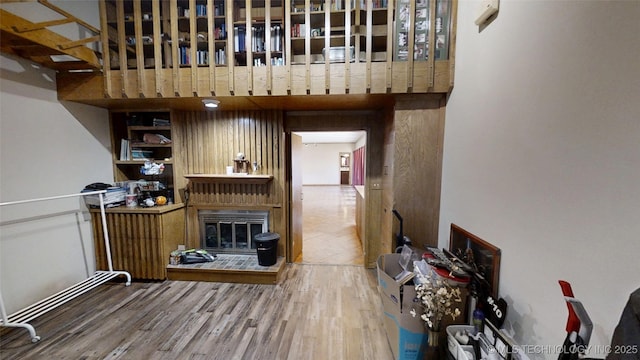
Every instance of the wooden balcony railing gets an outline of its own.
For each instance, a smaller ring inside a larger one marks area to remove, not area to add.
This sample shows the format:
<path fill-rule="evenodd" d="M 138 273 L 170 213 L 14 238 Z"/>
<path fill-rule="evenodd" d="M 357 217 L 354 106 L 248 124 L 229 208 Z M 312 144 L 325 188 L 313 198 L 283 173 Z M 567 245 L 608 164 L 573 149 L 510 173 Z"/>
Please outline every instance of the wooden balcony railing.
<path fill-rule="evenodd" d="M 393 27 L 399 10 L 408 11 L 410 24 L 420 23 L 420 2 L 405 0 L 390 1 L 358 0 L 305 0 L 303 6 L 300 1 L 284 0 L 241 1 L 221 0 L 101 0 L 100 5 L 103 49 L 104 57 L 104 96 L 111 99 L 128 98 L 235 96 L 419 93 L 447 93 L 452 89 L 455 46 L 456 0 L 431 0 L 424 2 L 429 10 L 427 24 L 446 24 L 446 34 L 440 35 L 441 28 L 428 31 L 426 42 L 437 45 L 440 36 L 447 41 L 446 54 L 436 54 L 436 46 L 427 47 L 427 56 L 421 60 L 407 55 L 399 62 L 397 34 L 400 30 Z M 342 51 L 345 58 L 333 59 L 329 56 L 320 57 L 320 49 L 355 48 L 356 52 Z M 415 27 L 409 27 L 406 48 L 418 50 L 421 39 Z M 279 38 L 275 40 L 273 31 L 263 31 L 279 26 Z M 248 48 L 256 41 L 262 41 L 262 48 Z M 303 34 L 292 34 L 296 26 L 303 29 Z M 264 33 L 256 37 L 255 28 Z"/>

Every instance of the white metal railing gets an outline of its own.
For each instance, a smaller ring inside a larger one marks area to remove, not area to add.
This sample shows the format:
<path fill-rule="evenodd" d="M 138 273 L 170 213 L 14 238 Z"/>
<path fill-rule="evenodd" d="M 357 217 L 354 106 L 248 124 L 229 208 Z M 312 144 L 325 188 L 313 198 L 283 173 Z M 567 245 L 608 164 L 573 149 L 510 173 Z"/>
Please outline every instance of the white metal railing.
<path fill-rule="evenodd" d="M 106 190 L 88 192 L 42 198 L 0 203 L 0 207 L 27 203 L 93 195 L 98 195 L 100 200 L 100 208 L 104 237 L 104 242 L 108 265 L 108 271 L 97 271 L 90 277 L 78 283 L 29 306 L 10 315 L 7 314 L 0 289 L 0 314 L 1 312 L 0 326 L 11 327 L 20 327 L 28 330 L 32 342 L 38 342 L 40 338 L 36 333 L 35 328 L 31 325 L 28 322 L 39 316 L 44 314 L 100 285 L 118 276 L 123 275 L 126 277 L 126 286 L 131 285 L 131 275 L 125 271 L 114 271 L 113 269 L 108 231 L 107 226 L 104 204 L 104 196 Z"/>

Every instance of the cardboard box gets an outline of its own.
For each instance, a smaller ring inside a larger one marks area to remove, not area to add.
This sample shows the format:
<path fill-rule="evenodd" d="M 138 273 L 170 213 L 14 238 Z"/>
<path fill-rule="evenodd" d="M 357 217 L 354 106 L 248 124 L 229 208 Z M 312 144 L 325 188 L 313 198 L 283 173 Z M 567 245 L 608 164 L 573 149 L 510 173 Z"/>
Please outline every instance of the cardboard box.
<path fill-rule="evenodd" d="M 378 289 L 382 300 L 384 324 L 389 342 L 395 359 L 400 360 L 407 360 L 422 359 L 427 342 L 426 328 L 419 316 L 414 317 L 409 313 L 413 308 L 419 313 L 421 309 L 419 302 L 415 299 L 416 293 L 412 282 L 408 285 L 393 278 L 404 270 L 399 266 L 400 254 L 384 254 L 379 257 L 377 261 Z"/>

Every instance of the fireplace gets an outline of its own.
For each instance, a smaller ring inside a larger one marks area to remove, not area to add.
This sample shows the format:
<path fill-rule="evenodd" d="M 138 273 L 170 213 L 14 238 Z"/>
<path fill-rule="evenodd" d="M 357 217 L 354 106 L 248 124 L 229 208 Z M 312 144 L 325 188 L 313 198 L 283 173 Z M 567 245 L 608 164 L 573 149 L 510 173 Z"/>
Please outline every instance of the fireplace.
<path fill-rule="evenodd" d="M 250 253 L 255 254 L 256 250 L 256 245 L 253 240 L 256 235 L 268 231 L 269 212 L 262 210 L 199 210 L 198 213 L 200 232 L 200 240 L 202 248 L 215 253 L 233 253 L 237 254 Z"/>

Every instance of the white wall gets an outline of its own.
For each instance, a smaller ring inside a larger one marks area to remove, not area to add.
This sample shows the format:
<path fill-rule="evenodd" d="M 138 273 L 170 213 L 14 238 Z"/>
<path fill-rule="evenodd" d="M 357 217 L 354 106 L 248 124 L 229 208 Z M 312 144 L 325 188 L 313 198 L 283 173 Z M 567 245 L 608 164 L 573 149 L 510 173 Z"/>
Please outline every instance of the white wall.
<path fill-rule="evenodd" d="M 499 17 L 481 32 L 473 23 L 479 2 L 459 1 L 455 86 L 447 107 L 444 151 L 439 246 L 448 246 L 449 226 L 453 222 L 501 248 L 500 293 L 510 304 L 506 325 L 522 345 L 559 346 L 564 339 L 567 310 L 557 282 L 560 278 L 572 283 L 575 296 L 583 302 L 595 325 L 591 345 L 608 344 L 629 294 L 640 286 L 640 108 L 640 1 L 501 1 Z M 557 353 L 552 350 L 528 354 L 532 358 L 557 359 Z M 604 358 L 602 351 L 593 351 L 591 357 Z"/>
<path fill-rule="evenodd" d="M 106 110 L 73 103 L 62 103 L 57 100 L 54 71 L 40 68 L 27 61 L 0 55 L 0 202 L 5 202 L 75 193 L 83 189 L 85 185 L 97 181 L 110 182 L 114 179 L 111 165 L 108 114 Z M 85 278 L 94 271 L 93 241 L 86 207 L 77 198 L 0 208 L 0 285 L 7 310 L 11 313 Z"/>
<path fill-rule="evenodd" d="M 302 177 L 303 185 L 340 185 L 340 161 L 339 152 L 345 152 L 352 153 L 354 144 L 350 143 L 310 143 L 308 144 L 303 144 L 302 161 L 303 161 L 302 172 Z"/>
<path fill-rule="evenodd" d="M 362 132 L 362 134 L 356 141 L 353 147 L 354 150 L 364 146 L 366 146 L 366 140 L 367 134 L 366 132 Z"/>

